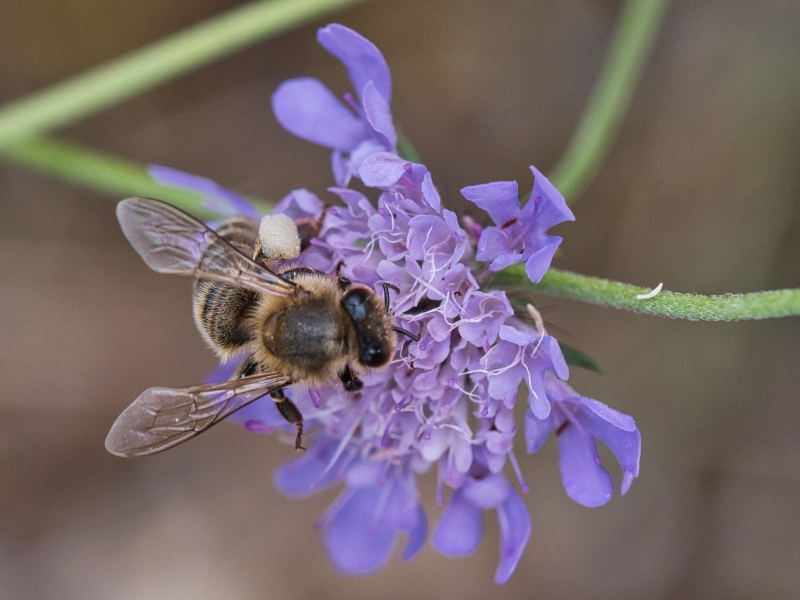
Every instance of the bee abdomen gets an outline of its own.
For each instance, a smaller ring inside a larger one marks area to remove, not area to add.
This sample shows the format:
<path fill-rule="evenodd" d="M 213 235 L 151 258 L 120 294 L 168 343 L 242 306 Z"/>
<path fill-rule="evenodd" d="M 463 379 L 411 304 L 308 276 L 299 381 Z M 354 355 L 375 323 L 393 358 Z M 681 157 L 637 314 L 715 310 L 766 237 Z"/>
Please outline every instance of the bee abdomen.
<path fill-rule="evenodd" d="M 236 352 L 252 340 L 254 333 L 250 317 L 259 297 L 258 293 L 212 281 L 200 279 L 196 283 L 194 297 L 194 315 L 197 326 L 208 342 L 221 354 Z M 222 222 L 216 232 L 246 256 L 251 256 L 258 237 L 257 223 L 247 218 L 235 217 Z"/>
<path fill-rule="evenodd" d="M 253 339 L 253 328 L 250 321 L 251 313 L 258 299 L 258 293 L 206 280 L 198 280 L 195 293 L 195 319 L 198 327 L 212 346 L 222 353 L 235 352 Z"/>

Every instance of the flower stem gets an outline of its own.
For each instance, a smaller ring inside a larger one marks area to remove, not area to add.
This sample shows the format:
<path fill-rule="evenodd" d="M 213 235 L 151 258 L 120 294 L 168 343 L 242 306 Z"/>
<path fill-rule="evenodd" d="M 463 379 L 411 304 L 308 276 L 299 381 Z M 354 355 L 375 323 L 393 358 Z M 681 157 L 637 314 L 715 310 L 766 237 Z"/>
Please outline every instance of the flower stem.
<path fill-rule="evenodd" d="M 39 135 L 48 130 L 71 122 L 105 108 L 246 46 L 312 19 L 363 0 L 267 0 L 245 5 L 218 16 L 136 51 L 26 97 L 0 107 L 0 149 L 28 137 Z"/>
<path fill-rule="evenodd" d="M 538 284 L 532 284 L 528 279 L 523 265 L 513 265 L 494 275 L 493 283 L 505 288 L 522 287 L 544 293 L 646 314 L 691 320 L 723 321 L 750 320 L 800 315 L 800 289 L 788 289 L 742 294 L 731 294 L 707 296 L 663 291 L 649 299 L 637 299 L 637 295 L 649 293 L 650 289 L 550 268 Z"/>
<path fill-rule="evenodd" d="M 68 181 L 85 185 L 90 188 L 117 196 L 144 196 L 157 198 L 171 203 L 191 213 L 199 218 L 209 218 L 219 216 L 202 207 L 202 198 L 197 194 L 160 185 L 151 179 L 144 166 L 75 145 L 44 138 L 34 138 L 15 143 L 0 149 L 0 156 L 39 170 L 51 175 L 57 175 Z"/>
<path fill-rule="evenodd" d="M 574 202 L 585 190 L 594 177 L 610 148 L 630 101 L 647 57 L 652 47 L 667 4 L 668 0 L 628 0 L 623 9 L 602 71 L 577 129 L 563 157 L 549 178 L 565 197 L 568 203 Z"/>

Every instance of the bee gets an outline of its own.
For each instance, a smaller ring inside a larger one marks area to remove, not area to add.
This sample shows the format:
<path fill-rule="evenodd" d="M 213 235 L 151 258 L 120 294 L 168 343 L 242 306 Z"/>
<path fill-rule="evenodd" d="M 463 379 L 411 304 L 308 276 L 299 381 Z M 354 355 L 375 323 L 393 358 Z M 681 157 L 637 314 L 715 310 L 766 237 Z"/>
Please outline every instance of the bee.
<path fill-rule="evenodd" d="M 358 375 L 386 365 L 394 355 L 398 332 L 416 340 L 417 336 L 395 325 L 389 309 L 388 285 L 384 285 L 383 300 L 368 286 L 355 284 L 341 275 L 324 273 L 307 267 L 281 267 L 277 260 L 297 257 L 319 231 L 325 211 L 319 221 L 295 223 L 284 215 L 263 218 L 260 229 L 256 222 L 241 216 L 223 221 L 216 232 L 198 220 L 166 202 L 144 198 L 131 198 L 118 203 L 117 213 L 124 235 L 151 269 L 163 273 L 194 276 L 193 317 L 202 336 L 222 359 L 244 354 L 245 359 L 231 380 L 179 389 L 152 387 L 141 394 L 115 421 L 106 439 L 106 450 L 121 457 L 149 456 L 187 441 L 251 402 L 270 394 L 282 416 L 296 427 L 295 447 L 302 450 L 303 416 L 283 389 L 294 384 L 317 388 L 338 378 L 347 392 L 356 392 L 364 386 Z"/>

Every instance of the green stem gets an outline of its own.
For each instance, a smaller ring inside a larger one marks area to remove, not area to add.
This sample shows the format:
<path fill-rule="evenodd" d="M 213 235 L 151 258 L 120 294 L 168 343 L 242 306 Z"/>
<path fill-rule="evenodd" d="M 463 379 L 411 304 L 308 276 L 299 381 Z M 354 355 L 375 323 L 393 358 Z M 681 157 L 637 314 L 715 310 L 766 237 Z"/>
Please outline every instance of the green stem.
<path fill-rule="evenodd" d="M 16 143 L 0 149 L 0 156 L 51 175 L 59 176 L 68 181 L 84 185 L 92 189 L 108 193 L 114 196 L 144 196 L 157 198 L 171 203 L 201 218 L 218 217 L 216 213 L 203 208 L 201 195 L 160 185 L 150 178 L 145 167 L 128 161 L 77 146 L 49 139 L 35 138 Z"/>
<path fill-rule="evenodd" d="M 493 283 L 502 287 L 524 287 L 543 293 L 646 314 L 691 320 L 723 321 L 750 320 L 791 316 L 800 316 L 800 289 L 789 289 L 743 294 L 731 294 L 707 296 L 663 291 L 651 299 L 637 299 L 637 295 L 647 294 L 650 289 L 550 268 L 539 284 L 532 284 L 527 278 L 523 265 L 518 264 L 507 268 L 494 276 Z"/>
<path fill-rule="evenodd" d="M 563 157 L 549 178 L 565 197 L 568 203 L 572 203 L 583 193 L 598 171 L 614 140 L 658 31 L 668 0 L 628 0 L 623 9 L 602 71 L 577 129 Z"/>
<path fill-rule="evenodd" d="M 71 122 L 121 101 L 255 42 L 325 14 L 363 0 L 269 0 L 248 4 L 208 20 L 134 52 L 0 108 L 0 148 Z"/>

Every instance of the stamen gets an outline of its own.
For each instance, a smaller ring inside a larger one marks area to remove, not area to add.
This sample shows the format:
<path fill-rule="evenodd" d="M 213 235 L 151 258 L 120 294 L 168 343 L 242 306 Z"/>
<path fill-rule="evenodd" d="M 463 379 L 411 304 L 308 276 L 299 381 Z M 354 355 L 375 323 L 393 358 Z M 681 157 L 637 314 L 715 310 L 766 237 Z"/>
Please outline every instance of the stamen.
<path fill-rule="evenodd" d="M 318 390 L 314 389 L 309 389 L 309 394 L 311 398 L 313 404 L 315 408 L 320 408 L 321 404 L 321 397 Z"/>
<path fill-rule="evenodd" d="M 358 115 L 362 114 L 360 108 L 355 101 L 353 96 L 350 92 L 346 92 L 343 96 L 344 99 Z"/>
<path fill-rule="evenodd" d="M 410 388 L 400 401 L 396 404 L 394 408 L 395 412 L 401 412 L 404 407 L 410 398 L 412 392 Z"/>
<path fill-rule="evenodd" d="M 390 441 L 390 432 L 393 419 L 390 418 L 386 426 L 380 442 L 381 446 L 385 448 L 389 445 Z"/>
<path fill-rule="evenodd" d="M 518 482 L 523 493 L 527 494 L 530 490 L 524 479 L 517 459 L 513 451 L 510 451 L 508 456 L 518 480 Z"/>

